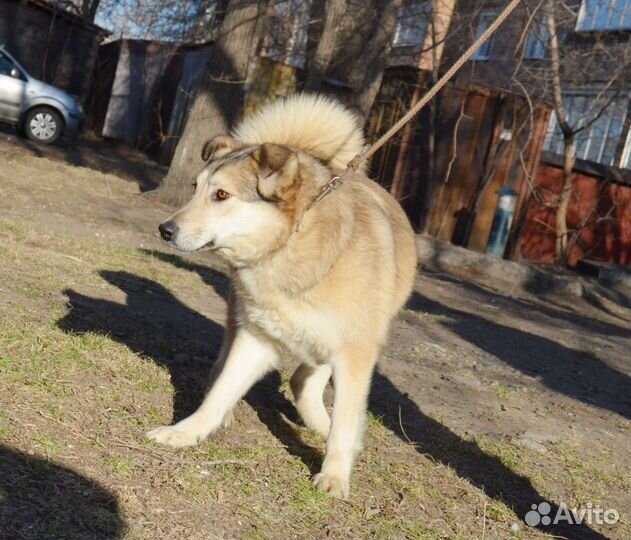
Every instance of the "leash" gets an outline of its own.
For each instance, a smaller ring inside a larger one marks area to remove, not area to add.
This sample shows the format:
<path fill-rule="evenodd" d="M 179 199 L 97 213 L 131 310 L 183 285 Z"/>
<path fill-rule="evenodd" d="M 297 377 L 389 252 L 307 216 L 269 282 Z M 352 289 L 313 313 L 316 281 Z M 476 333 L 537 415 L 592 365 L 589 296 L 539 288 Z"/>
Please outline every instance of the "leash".
<path fill-rule="evenodd" d="M 310 208 L 326 196 L 340 187 L 344 181 L 344 176 L 351 171 L 357 171 L 363 162 L 370 158 L 383 146 L 425 106 L 447 83 L 455 74 L 473 55 L 477 50 L 497 29 L 516 8 L 521 0 L 512 0 L 491 24 L 473 43 L 450 68 L 418 102 L 383 135 L 372 145 L 366 145 L 348 164 L 345 170 L 340 174 L 335 176 L 324 185 L 316 199 L 310 206 Z"/>

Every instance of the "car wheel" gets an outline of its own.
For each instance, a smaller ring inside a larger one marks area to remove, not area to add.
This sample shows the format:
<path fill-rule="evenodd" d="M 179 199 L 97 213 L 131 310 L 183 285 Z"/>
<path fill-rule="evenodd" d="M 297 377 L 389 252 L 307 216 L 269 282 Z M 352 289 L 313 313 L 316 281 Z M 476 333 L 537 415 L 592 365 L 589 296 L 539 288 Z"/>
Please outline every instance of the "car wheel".
<path fill-rule="evenodd" d="M 35 107 L 27 112 L 22 126 L 25 133 L 28 138 L 34 141 L 50 144 L 56 141 L 63 131 L 63 120 L 59 113 L 53 109 L 48 107 Z"/>

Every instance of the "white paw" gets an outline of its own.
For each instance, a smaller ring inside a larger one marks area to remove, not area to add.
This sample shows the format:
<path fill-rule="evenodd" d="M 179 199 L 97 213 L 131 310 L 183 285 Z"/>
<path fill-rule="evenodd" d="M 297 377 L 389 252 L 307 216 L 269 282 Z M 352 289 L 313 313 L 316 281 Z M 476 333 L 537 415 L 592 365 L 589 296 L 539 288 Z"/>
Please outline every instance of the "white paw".
<path fill-rule="evenodd" d="M 326 419 L 319 422 L 310 426 L 306 426 L 315 431 L 319 434 L 325 439 L 327 439 L 330 431 L 330 427 L 331 423 L 328 417 Z"/>
<path fill-rule="evenodd" d="M 175 448 L 179 448 L 193 446 L 199 443 L 204 438 L 197 432 L 192 431 L 189 429 L 178 428 L 175 426 L 163 426 L 155 429 L 147 433 L 146 437 L 161 444 Z"/>
<path fill-rule="evenodd" d="M 336 498 L 343 499 L 347 499 L 349 495 L 349 490 L 350 488 L 348 479 L 345 479 L 320 472 L 316 475 L 313 480 L 314 485 L 319 489 Z"/>
<path fill-rule="evenodd" d="M 232 410 L 227 413 L 226 414 L 222 420 L 221 425 L 222 428 L 226 428 L 233 424 L 234 418 L 234 414 Z"/>
<path fill-rule="evenodd" d="M 326 439 L 330 431 L 331 421 L 329 416 L 324 410 L 322 411 L 315 410 L 311 407 L 307 407 L 303 402 L 299 402 L 296 406 L 305 426 L 321 435 Z"/>

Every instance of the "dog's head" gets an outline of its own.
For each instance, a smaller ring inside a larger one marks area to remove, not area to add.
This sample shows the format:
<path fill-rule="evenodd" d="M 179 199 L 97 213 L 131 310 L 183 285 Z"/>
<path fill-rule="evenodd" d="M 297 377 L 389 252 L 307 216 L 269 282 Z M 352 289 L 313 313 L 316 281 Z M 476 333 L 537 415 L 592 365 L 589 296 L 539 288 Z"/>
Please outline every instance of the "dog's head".
<path fill-rule="evenodd" d="M 194 251 L 206 246 L 216 251 L 232 263 L 239 266 L 251 263 L 283 246 L 306 210 L 317 195 L 319 179 L 327 176 L 326 168 L 314 158 L 285 146 L 271 144 L 245 145 L 229 137 L 219 136 L 206 143 L 201 155 L 208 164 L 195 180 L 195 194 L 189 203 L 158 226 L 163 239 L 175 248 L 186 251 Z"/>

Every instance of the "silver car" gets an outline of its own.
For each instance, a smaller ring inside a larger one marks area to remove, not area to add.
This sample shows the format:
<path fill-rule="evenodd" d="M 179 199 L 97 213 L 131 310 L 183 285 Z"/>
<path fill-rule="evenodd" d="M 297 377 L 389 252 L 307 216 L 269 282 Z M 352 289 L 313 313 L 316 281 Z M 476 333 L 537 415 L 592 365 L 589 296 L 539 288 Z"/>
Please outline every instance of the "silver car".
<path fill-rule="evenodd" d="M 19 132 L 32 140 L 45 143 L 53 143 L 63 134 L 75 137 L 82 131 L 85 118 L 82 107 L 76 96 L 34 78 L 0 45 L 0 120 L 17 126 Z"/>

